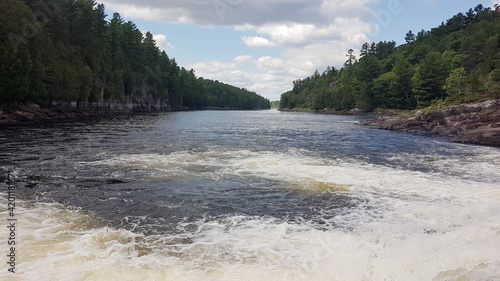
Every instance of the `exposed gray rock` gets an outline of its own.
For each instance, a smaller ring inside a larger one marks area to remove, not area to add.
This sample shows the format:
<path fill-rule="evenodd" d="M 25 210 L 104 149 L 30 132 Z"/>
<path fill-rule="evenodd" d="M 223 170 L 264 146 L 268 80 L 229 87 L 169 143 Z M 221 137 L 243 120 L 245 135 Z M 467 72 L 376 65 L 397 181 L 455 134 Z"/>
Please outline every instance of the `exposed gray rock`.
<path fill-rule="evenodd" d="M 500 100 L 492 100 L 481 103 L 446 107 L 439 109 L 432 113 L 427 115 L 420 111 L 409 117 L 385 117 L 361 121 L 359 124 L 366 125 L 376 128 L 395 131 L 437 136 L 448 137 L 451 141 L 477 144 L 493 146 L 500 146 Z"/>

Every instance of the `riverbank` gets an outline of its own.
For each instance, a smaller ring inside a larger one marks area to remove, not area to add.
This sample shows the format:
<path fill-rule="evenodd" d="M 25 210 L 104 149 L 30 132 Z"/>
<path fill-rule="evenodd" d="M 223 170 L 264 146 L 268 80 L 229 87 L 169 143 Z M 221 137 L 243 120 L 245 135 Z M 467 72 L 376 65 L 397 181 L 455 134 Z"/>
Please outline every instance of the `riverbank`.
<path fill-rule="evenodd" d="M 32 124 L 53 122 L 79 120 L 85 120 L 89 119 L 110 117 L 124 115 L 140 114 L 145 112 L 164 111 L 177 111 L 190 110 L 187 108 L 157 107 L 150 107 L 117 103 L 100 103 L 77 105 L 74 103 L 55 103 L 50 106 L 42 106 L 32 103 L 10 103 L 8 104 L 0 104 L 0 125 L 13 125 Z"/>
<path fill-rule="evenodd" d="M 374 119 L 364 120 L 357 124 L 369 126 L 373 128 L 431 136 L 445 137 L 455 142 L 467 143 L 492 146 L 500 147 L 500 100 L 491 100 L 485 102 L 473 104 L 465 104 L 440 108 L 434 111 L 429 111 L 421 110 L 409 117 L 393 116 L 385 116 Z"/>
<path fill-rule="evenodd" d="M 42 106 L 32 103 L 18 103 L 0 104 L 0 125 L 15 125 L 45 123 L 67 121 L 77 121 L 98 118 L 102 118 L 156 112 L 169 112 L 198 110 L 264 110 L 261 108 L 245 108 L 223 107 L 209 107 L 197 109 L 192 109 L 188 107 L 154 106 L 150 106 L 138 104 L 114 103 L 86 103 L 78 105 L 74 103 L 54 103 L 49 106 Z"/>

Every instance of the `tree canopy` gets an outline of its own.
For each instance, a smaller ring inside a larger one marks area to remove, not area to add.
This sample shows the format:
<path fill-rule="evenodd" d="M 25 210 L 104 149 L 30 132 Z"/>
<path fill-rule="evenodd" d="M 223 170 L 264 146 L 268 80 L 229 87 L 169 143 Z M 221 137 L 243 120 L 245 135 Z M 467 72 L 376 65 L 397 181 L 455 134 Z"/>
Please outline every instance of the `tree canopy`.
<path fill-rule="evenodd" d="M 269 108 L 270 104 L 268 100 L 250 91 L 196 76 L 194 70 L 187 70 L 179 66 L 175 60 L 159 49 L 151 32 L 142 33 L 133 22 L 124 20 L 117 12 L 110 18 L 106 15 L 104 5 L 98 4 L 93 0 L 1 0 L 0 5 L 0 96 L 0 102 L 32 102 L 47 104 L 57 101 L 88 103 L 108 102 L 113 103 L 130 103 L 141 106 L 201 109 L 209 107 L 252 109 L 250 108 Z"/>
<path fill-rule="evenodd" d="M 500 6 L 495 6 L 495 10 L 478 5 L 473 9 L 456 15 L 439 26 L 428 31 L 422 30 L 416 34 L 410 30 L 404 37 L 406 43 L 397 47 L 394 41 L 383 41 L 376 43 L 365 43 L 360 47 L 360 59 L 356 59 L 353 49 L 347 50 L 346 61 L 340 70 L 330 67 L 321 75 L 315 74 L 309 77 L 294 81 L 292 90 L 282 94 L 280 104 L 282 109 L 295 108 L 348 110 L 355 108 L 370 110 L 378 108 L 405 109 L 414 109 L 428 106 L 432 103 L 441 102 L 454 104 L 500 98 Z"/>

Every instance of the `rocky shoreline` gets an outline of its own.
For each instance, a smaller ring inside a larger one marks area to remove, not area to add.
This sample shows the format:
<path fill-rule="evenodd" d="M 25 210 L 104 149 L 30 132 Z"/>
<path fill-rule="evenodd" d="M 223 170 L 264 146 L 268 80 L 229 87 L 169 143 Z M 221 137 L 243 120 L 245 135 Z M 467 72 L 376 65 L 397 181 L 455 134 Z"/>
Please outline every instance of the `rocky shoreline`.
<path fill-rule="evenodd" d="M 500 100 L 491 100 L 485 102 L 473 104 L 466 104 L 441 108 L 429 113 L 420 111 L 409 117 L 398 117 L 394 116 L 380 117 L 376 119 L 370 119 L 359 122 L 360 125 L 366 125 L 375 128 L 401 132 L 412 133 L 429 136 L 436 136 L 449 138 L 452 141 L 457 142 L 500 147 Z"/>
<path fill-rule="evenodd" d="M 69 103 L 59 103 L 48 106 L 42 106 L 32 103 L 12 103 L 8 104 L 0 104 L 0 126 L 32 124 L 66 121 L 85 120 L 99 118 L 112 117 L 122 115 L 129 115 L 147 112 L 162 111 L 174 111 L 189 110 L 186 108 L 171 108 L 163 107 L 159 108 L 153 107 L 135 106 L 126 104 L 114 103 L 100 103 L 80 105 Z"/>
<path fill-rule="evenodd" d="M 0 104 L 0 126 L 21 125 L 67 121 L 78 121 L 101 118 L 159 112 L 164 112 L 185 111 L 194 110 L 187 107 L 155 106 L 140 104 L 114 103 L 83 103 L 78 105 L 73 102 L 61 102 L 54 103 L 49 106 L 43 106 L 33 103 L 18 103 Z M 199 110 L 243 110 L 239 108 L 207 107 Z M 255 108 L 251 110 L 262 110 L 259 108 Z"/>

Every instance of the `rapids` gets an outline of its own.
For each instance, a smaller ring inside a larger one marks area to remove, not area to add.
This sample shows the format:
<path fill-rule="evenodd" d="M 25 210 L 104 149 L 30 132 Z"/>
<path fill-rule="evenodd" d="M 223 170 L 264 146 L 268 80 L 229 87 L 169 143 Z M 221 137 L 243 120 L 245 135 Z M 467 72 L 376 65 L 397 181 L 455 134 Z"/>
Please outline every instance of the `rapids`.
<path fill-rule="evenodd" d="M 168 113 L 28 127 L 9 127 L 0 129 L 0 170 L 1 174 L 0 221 L 7 225 L 9 216 L 7 188 L 16 189 L 16 274 L 8 272 L 7 256 L 9 247 L 6 237 L 0 248 L 4 260 L 0 273 L 1 280 L 500 280 L 500 149 L 452 143 L 446 140 L 371 129 L 356 125 L 363 117 L 287 113 L 270 111 L 208 111 Z M 0 235 L 9 237 L 5 225 Z"/>

